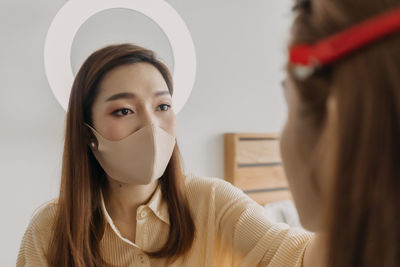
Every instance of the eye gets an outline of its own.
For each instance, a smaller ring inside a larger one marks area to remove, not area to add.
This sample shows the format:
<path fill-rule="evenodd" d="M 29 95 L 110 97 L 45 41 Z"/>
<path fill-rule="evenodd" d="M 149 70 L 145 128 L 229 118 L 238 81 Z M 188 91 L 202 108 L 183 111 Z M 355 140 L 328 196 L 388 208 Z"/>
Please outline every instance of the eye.
<path fill-rule="evenodd" d="M 162 111 L 168 111 L 171 107 L 171 105 L 166 104 L 162 104 L 158 106 L 157 109 L 157 110 Z"/>
<path fill-rule="evenodd" d="M 111 114 L 113 114 L 118 117 L 126 116 L 127 115 L 132 113 L 134 112 L 127 108 L 123 108 L 121 109 L 116 110 Z"/>

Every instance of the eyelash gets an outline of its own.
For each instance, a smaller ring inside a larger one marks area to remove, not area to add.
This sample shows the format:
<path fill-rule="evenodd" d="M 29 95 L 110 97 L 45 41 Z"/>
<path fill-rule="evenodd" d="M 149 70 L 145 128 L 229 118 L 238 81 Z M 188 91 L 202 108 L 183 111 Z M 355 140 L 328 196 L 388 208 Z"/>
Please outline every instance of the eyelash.
<path fill-rule="evenodd" d="M 158 106 L 157 109 L 161 107 L 161 106 L 165 106 L 169 109 L 165 110 L 161 110 L 159 111 L 164 111 L 164 112 L 168 111 L 171 107 L 171 105 L 167 104 L 162 104 Z"/>
<path fill-rule="evenodd" d="M 134 113 L 133 111 L 127 108 L 121 108 L 123 109 L 118 109 L 112 112 L 112 114 L 118 117 L 122 117 L 127 115 L 129 114 L 121 115 L 117 115 L 117 113 L 122 112 L 124 110 L 128 110 L 132 113 Z"/>
<path fill-rule="evenodd" d="M 169 110 L 171 107 L 171 105 L 167 104 L 162 104 L 157 107 L 157 110 L 165 112 Z M 132 113 L 129 113 L 131 114 L 135 113 L 131 110 L 127 108 L 121 108 L 123 109 L 118 109 L 111 113 L 114 115 L 118 117 L 122 117 L 127 115 L 129 114 L 122 115 L 117 115 L 117 113 L 122 111 L 124 110 L 128 110 Z M 165 106 L 169 109 L 165 110 L 158 109 L 163 106 Z"/>

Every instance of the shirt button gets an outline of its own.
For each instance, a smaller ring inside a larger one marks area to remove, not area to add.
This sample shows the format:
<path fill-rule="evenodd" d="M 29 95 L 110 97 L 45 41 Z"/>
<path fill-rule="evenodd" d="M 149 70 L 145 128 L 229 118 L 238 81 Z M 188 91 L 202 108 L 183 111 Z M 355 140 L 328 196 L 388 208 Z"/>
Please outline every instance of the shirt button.
<path fill-rule="evenodd" d="M 139 254 L 139 258 L 142 264 L 146 263 L 145 262 L 145 258 L 143 254 Z"/>

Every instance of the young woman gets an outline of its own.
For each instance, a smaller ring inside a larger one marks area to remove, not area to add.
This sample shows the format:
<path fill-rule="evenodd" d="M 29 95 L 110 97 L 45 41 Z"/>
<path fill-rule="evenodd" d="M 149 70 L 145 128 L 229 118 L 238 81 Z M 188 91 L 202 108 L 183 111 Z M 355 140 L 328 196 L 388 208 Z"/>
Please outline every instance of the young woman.
<path fill-rule="evenodd" d="M 352 267 L 389 267 L 400 266 L 400 0 L 365 0 L 359 1 L 337 0 L 298 1 L 295 9 L 298 14 L 293 26 L 285 94 L 289 105 L 289 117 L 282 138 L 282 153 L 286 172 L 303 225 L 310 230 L 323 233 L 314 243 L 321 253 L 319 258 L 306 257 L 304 263 L 313 266 Z"/>
<path fill-rule="evenodd" d="M 252 201 L 238 189 L 220 179 L 204 178 L 193 175 L 183 175 L 177 146 L 175 142 L 176 123 L 171 96 L 173 92 L 172 80 L 167 68 L 149 50 L 129 44 L 108 46 L 95 52 L 86 60 L 76 76 L 72 89 L 68 107 L 60 193 L 58 199 L 46 205 L 36 213 L 26 231 L 21 245 L 17 266 L 170 266 L 270 266 L 281 267 L 301 266 L 306 247 L 313 236 L 307 233 L 271 223 L 265 217 L 263 208 Z"/>

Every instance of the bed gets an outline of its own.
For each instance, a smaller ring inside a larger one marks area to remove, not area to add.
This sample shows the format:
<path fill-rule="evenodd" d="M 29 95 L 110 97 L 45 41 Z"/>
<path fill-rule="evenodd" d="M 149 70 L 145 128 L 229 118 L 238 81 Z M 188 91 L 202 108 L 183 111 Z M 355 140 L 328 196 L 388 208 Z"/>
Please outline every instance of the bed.
<path fill-rule="evenodd" d="M 237 187 L 243 190 L 247 195 L 265 208 L 268 215 L 274 221 L 287 223 L 292 226 L 300 226 L 296 208 L 293 202 L 292 198 L 284 172 L 280 155 L 279 134 L 239 133 L 227 133 L 224 137 L 224 158 L 225 179 Z"/>

